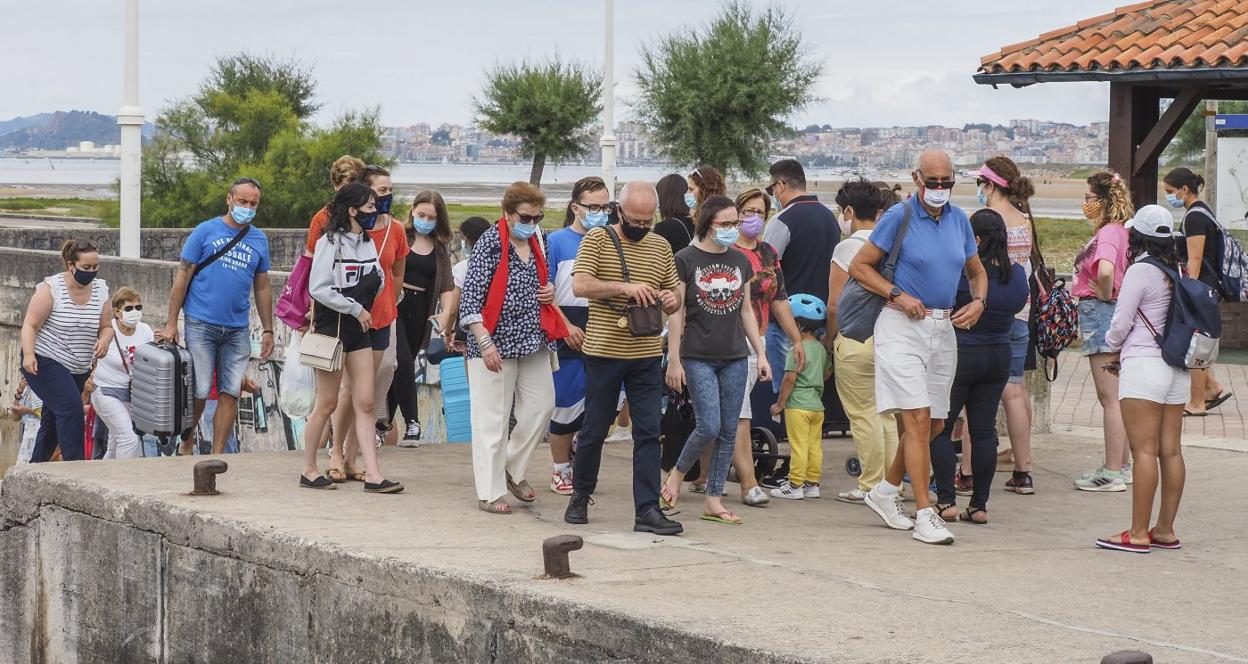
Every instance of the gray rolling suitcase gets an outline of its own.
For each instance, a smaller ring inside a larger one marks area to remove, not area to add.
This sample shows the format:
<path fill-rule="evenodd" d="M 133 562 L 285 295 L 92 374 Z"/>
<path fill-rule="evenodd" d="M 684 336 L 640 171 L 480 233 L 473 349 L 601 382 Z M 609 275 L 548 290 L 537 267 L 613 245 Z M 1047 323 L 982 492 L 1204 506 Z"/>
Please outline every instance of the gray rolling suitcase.
<path fill-rule="evenodd" d="M 133 360 L 131 390 L 132 418 L 136 429 L 142 433 L 173 437 L 180 436 L 194 426 L 194 380 L 192 359 L 188 350 L 173 343 L 151 342 L 136 348 Z"/>

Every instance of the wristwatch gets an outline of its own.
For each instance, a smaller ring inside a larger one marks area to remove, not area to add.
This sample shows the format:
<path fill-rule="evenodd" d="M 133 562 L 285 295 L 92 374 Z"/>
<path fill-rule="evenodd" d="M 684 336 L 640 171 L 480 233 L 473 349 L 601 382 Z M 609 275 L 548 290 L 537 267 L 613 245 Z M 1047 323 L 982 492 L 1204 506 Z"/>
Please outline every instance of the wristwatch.
<path fill-rule="evenodd" d="M 888 301 L 892 302 L 904 292 L 898 287 L 894 285 L 890 291 Z"/>

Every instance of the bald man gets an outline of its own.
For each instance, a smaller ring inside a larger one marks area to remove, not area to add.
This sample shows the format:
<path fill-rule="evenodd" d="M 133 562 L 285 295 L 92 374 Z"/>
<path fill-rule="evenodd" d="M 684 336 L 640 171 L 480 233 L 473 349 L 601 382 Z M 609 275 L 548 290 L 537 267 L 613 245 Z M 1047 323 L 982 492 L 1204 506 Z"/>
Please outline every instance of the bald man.
<path fill-rule="evenodd" d="M 877 410 L 896 417 L 900 434 L 900 448 L 884 480 L 868 493 L 864 502 L 892 529 L 913 530 L 914 539 L 931 544 L 952 544 L 954 539 L 938 511 L 931 506 L 927 489 L 930 475 L 930 441 L 942 430 L 949 410 L 950 393 L 957 366 L 957 344 L 954 327 L 970 329 L 984 312 L 987 277 L 979 258 L 972 228 L 964 211 L 948 202 L 955 182 L 955 169 L 947 153 L 936 149 L 923 152 L 912 175 L 919 194 L 886 212 L 850 265 L 850 275 L 870 291 L 888 299 L 874 329 Z M 907 472 L 915 489 L 917 515 L 913 521 L 903 512 L 900 486 Z M 973 300 L 959 311 L 953 311 L 958 282 L 965 271 Z M 900 251 L 893 282 L 885 279 L 875 266 L 892 251 Z"/>

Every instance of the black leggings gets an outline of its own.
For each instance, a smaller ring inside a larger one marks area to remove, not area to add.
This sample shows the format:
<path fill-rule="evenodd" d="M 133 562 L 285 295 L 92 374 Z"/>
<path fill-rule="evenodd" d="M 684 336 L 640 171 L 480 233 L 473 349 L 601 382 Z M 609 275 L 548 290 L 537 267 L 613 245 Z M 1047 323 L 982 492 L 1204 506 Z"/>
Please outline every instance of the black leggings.
<path fill-rule="evenodd" d="M 420 422 L 415 377 L 415 363 L 417 355 L 424 348 L 428 338 L 431 297 L 428 291 L 412 291 L 408 290 L 399 305 L 395 339 L 397 367 L 387 400 L 389 422 L 393 421 L 396 413 L 401 410 L 406 424 Z"/>
<path fill-rule="evenodd" d="M 939 503 L 952 505 L 956 500 L 954 477 L 956 470 L 956 454 L 951 439 L 952 430 L 964 406 L 967 413 L 967 431 L 972 445 L 973 494 L 970 503 L 971 507 L 985 509 L 996 468 L 996 453 L 999 443 L 996 426 L 996 419 L 1002 393 L 1009 376 L 1011 353 L 1008 343 L 987 346 L 959 346 L 957 370 L 950 397 L 950 410 L 946 418 L 944 431 L 931 442 L 930 449 Z"/>

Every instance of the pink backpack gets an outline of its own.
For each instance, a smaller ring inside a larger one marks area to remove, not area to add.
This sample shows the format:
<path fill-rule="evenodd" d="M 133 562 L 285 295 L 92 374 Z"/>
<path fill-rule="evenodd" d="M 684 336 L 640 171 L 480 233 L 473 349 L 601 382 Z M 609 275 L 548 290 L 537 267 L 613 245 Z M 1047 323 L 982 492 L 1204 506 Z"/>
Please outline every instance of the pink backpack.
<path fill-rule="evenodd" d="M 312 263 L 312 257 L 302 254 L 298 259 L 289 276 L 275 307 L 275 313 L 278 319 L 293 329 L 299 329 L 308 326 L 309 322 L 307 318 L 311 302 L 309 293 L 308 284 Z"/>

